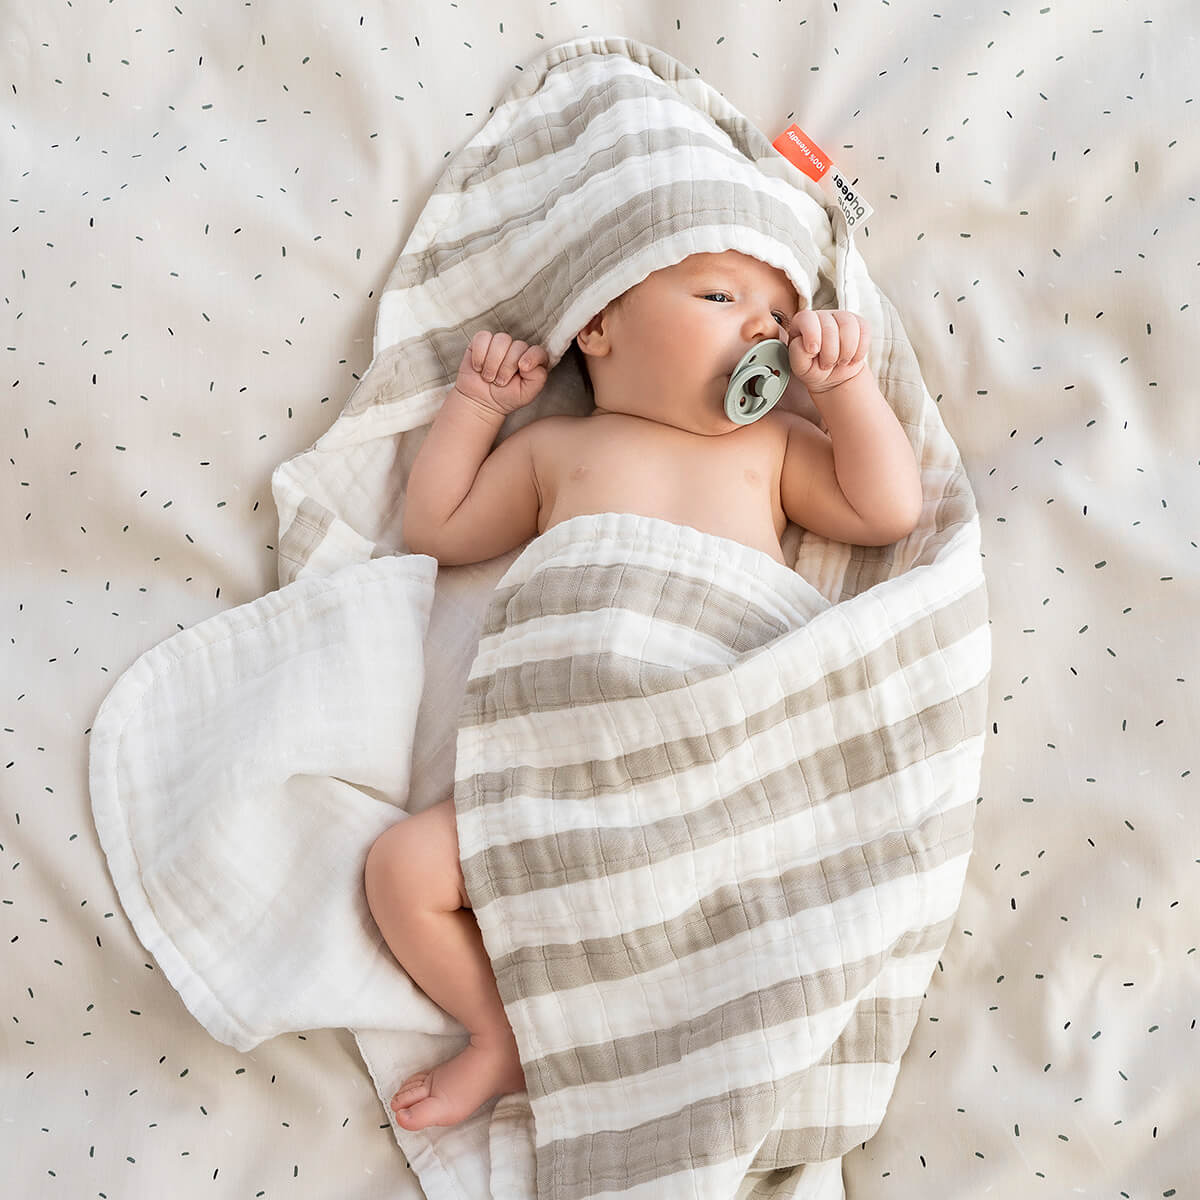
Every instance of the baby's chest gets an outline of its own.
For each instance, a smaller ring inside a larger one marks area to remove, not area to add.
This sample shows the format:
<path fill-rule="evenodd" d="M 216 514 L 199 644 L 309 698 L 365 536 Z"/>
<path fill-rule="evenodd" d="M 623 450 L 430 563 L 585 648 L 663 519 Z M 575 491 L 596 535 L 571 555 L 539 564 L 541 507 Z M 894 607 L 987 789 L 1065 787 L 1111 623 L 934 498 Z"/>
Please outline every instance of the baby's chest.
<path fill-rule="evenodd" d="M 777 494 L 781 451 L 770 437 L 741 437 L 743 431 L 717 438 L 657 436 L 637 438 L 607 436 L 583 427 L 563 445 L 554 470 L 553 498 L 560 511 L 584 512 L 623 508 L 678 516 L 769 507 Z"/>

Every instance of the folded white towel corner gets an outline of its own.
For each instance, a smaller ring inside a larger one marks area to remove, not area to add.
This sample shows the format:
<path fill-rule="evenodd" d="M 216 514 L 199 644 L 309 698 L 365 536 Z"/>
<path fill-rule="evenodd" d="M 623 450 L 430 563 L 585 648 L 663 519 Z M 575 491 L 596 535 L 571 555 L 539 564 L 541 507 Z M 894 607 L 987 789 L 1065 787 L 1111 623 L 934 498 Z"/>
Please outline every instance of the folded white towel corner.
<path fill-rule="evenodd" d="M 122 902 L 138 934 L 198 1020 L 218 1039 L 245 1051 L 279 1032 L 345 1025 L 449 1032 L 457 1027 L 396 969 L 367 911 L 361 883 L 365 849 L 397 817 L 397 803 L 407 798 L 412 747 L 424 671 L 422 645 L 432 601 L 436 563 L 423 555 L 380 559 L 323 577 L 310 577 L 181 632 L 144 654 L 108 694 L 92 730 L 90 770 L 94 819 Z"/>

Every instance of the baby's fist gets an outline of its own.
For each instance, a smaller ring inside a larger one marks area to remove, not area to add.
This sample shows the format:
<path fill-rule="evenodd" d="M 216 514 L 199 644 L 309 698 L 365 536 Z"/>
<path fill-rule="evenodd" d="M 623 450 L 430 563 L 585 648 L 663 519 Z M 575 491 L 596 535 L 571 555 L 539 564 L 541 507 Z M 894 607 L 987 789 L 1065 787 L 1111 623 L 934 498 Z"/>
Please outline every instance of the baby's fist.
<path fill-rule="evenodd" d="M 458 372 L 455 386 L 460 393 L 479 404 L 505 415 L 531 403 L 542 390 L 548 376 L 548 355 L 545 348 L 514 340 L 509 334 L 480 331 L 474 337 L 464 353 Z"/>
<path fill-rule="evenodd" d="M 866 322 L 856 314 L 845 310 L 803 310 L 793 317 L 789 330 L 789 359 L 793 377 L 803 383 L 812 395 L 825 392 L 857 376 L 864 368 L 870 340 L 870 329 Z"/>

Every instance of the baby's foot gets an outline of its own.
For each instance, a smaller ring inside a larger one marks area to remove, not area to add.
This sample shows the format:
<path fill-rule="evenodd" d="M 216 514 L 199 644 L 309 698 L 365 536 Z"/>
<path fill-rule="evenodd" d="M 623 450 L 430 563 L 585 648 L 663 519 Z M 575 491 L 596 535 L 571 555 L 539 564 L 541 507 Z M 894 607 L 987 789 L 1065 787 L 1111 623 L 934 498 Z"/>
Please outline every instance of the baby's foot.
<path fill-rule="evenodd" d="M 456 1056 L 429 1071 L 419 1072 L 405 1081 L 391 1099 L 390 1106 L 400 1127 L 414 1131 L 431 1126 L 451 1126 L 459 1123 L 494 1096 L 524 1090 L 525 1082 L 514 1039 L 509 1038 L 507 1044 L 477 1044 L 473 1041 Z"/>

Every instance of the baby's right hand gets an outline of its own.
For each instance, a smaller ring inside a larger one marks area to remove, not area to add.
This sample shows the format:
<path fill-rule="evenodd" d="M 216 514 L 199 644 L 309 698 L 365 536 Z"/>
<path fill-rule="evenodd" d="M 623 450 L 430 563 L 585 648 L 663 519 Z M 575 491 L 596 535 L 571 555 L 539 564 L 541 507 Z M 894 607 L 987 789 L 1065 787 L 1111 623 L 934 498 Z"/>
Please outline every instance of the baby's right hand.
<path fill-rule="evenodd" d="M 548 375 L 548 354 L 542 346 L 532 346 L 522 341 L 514 341 L 509 334 L 481 331 L 474 336 L 465 353 L 459 367 L 455 386 L 458 391 L 471 400 L 502 415 L 506 415 L 532 402 L 542 390 Z"/>

